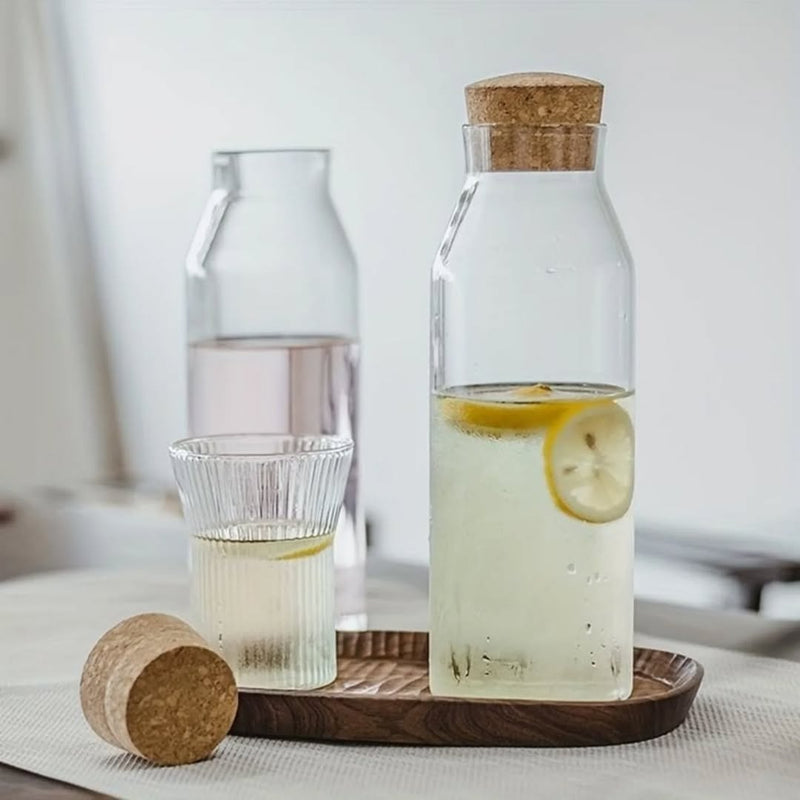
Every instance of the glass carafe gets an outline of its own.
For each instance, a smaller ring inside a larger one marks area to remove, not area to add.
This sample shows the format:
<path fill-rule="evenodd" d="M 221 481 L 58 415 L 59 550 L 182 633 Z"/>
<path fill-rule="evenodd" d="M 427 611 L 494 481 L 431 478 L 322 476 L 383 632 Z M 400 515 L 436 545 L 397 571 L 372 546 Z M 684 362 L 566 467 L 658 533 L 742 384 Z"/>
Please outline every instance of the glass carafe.
<path fill-rule="evenodd" d="M 194 436 L 230 433 L 334 434 L 357 439 L 358 357 L 357 274 L 355 260 L 328 191 L 329 153 L 323 150 L 268 150 L 213 153 L 213 188 L 186 260 L 189 356 L 188 393 L 190 433 Z M 337 625 L 350 629 L 366 627 L 364 583 L 365 533 L 358 488 L 358 459 L 354 453 L 342 514 L 334 540 L 337 590 Z"/>
<path fill-rule="evenodd" d="M 633 445 L 633 272 L 630 256 L 602 182 L 603 125 L 575 123 L 532 124 L 514 121 L 464 126 L 467 178 L 433 269 L 432 305 L 430 686 L 435 695 L 601 701 L 627 697 L 632 687 Z M 521 102 L 558 107 L 530 90 L 542 84 L 513 77 L 528 91 Z"/>

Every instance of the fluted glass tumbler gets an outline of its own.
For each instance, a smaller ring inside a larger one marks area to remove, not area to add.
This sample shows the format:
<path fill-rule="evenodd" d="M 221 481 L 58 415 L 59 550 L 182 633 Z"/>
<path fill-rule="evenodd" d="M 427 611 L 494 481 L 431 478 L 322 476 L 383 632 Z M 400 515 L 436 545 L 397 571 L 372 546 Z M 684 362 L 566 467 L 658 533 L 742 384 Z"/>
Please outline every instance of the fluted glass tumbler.
<path fill-rule="evenodd" d="M 344 437 L 242 434 L 213 436 L 181 440 L 169 447 L 173 468 L 191 538 L 191 592 L 193 615 L 199 630 L 230 664 L 240 687 L 267 689 L 309 689 L 326 685 L 336 678 L 333 540 L 344 495 L 353 448 L 352 440 Z"/>

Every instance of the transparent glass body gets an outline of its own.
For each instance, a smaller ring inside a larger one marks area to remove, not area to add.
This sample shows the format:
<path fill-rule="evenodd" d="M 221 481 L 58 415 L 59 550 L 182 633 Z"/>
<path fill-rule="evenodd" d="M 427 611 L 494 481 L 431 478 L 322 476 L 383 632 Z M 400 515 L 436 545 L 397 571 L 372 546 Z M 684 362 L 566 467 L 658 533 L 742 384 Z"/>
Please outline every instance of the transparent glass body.
<path fill-rule="evenodd" d="M 190 434 L 197 436 L 230 433 L 286 433 L 298 435 L 331 434 L 357 439 L 358 357 L 357 271 L 354 257 L 328 191 L 329 153 L 322 149 L 213 153 L 213 188 L 187 257 L 187 290 L 189 357 L 188 396 Z M 343 629 L 366 626 L 364 576 L 365 532 L 358 487 L 358 460 L 355 454 L 335 540 L 337 620 Z"/>
<path fill-rule="evenodd" d="M 633 431 L 633 271 L 630 256 L 602 182 L 603 126 L 520 127 L 479 125 L 464 127 L 467 162 L 466 182 L 433 268 L 431 353 L 432 369 L 431 434 L 431 598 L 430 679 L 432 692 L 445 695 L 573 700 L 624 699 L 632 689 Z M 577 170 L 567 159 L 551 158 L 560 168 L 506 169 L 507 163 L 529 163 L 531 152 L 568 153 L 576 136 L 584 145 Z M 497 158 L 497 137 L 504 137 L 503 159 Z"/>

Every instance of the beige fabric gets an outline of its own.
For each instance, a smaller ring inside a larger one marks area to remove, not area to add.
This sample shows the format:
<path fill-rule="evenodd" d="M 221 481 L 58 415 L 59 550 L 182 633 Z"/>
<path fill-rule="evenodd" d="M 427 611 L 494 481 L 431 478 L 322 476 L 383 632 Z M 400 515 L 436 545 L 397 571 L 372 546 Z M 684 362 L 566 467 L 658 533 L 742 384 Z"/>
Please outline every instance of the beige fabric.
<path fill-rule="evenodd" d="M 560 798 L 573 799 L 609 797 L 615 800 L 691 798 L 737 800 L 758 797 L 792 800 L 800 796 L 800 665 L 690 645 L 649 640 L 645 643 L 681 650 L 703 661 L 707 676 L 691 718 L 680 730 L 654 741 L 613 748 L 542 750 L 372 747 L 228 738 L 211 761 L 185 767 L 159 769 L 113 749 L 95 736 L 81 718 L 76 683 L 33 685 L 33 680 L 73 679 L 92 627 L 147 608 L 180 611 L 184 586 L 179 576 L 87 575 L 50 576 L 0 587 L 0 761 L 130 800 L 237 798 L 384 800 L 433 797 L 444 800 Z M 410 628 L 424 620 L 424 592 L 393 583 L 373 581 L 370 587 L 375 623 L 400 627 L 397 613 L 381 605 L 380 596 L 390 596 L 392 608 L 406 608 Z M 20 635 L 27 617 L 37 633 L 23 648 L 10 634 L 12 626 Z M 49 607 L 51 622 L 46 621 L 46 598 L 62 598 L 72 589 L 72 607 Z M 70 618 L 78 641 L 70 651 L 70 635 L 55 630 Z M 12 676 L 27 678 L 24 684 L 10 685 Z M 25 668 L 9 661 L 27 659 Z M 13 595 L 16 614 L 8 605 Z"/>

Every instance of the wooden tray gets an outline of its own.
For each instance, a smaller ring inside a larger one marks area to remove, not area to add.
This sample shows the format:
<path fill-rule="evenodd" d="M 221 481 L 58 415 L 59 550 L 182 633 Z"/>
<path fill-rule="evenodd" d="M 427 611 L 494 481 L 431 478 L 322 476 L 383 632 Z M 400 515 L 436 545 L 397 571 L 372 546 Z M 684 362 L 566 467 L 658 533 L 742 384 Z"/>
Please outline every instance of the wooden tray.
<path fill-rule="evenodd" d="M 449 698 L 431 696 L 428 685 L 428 633 L 371 631 L 338 633 L 338 678 L 331 686 L 311 691 L 240 691 L 238 712 L 231 732 L 235 735 L 418 745 L 483 746 L 588 746 L 617 744 L 655 738 L 683 723 L 703 678 L 703 666 L 686 656 L 650 649 L 635 649 L 634 657 L 635 684 L 632 697 L 625 701 L 602 703 L 579 703 Z"/>

